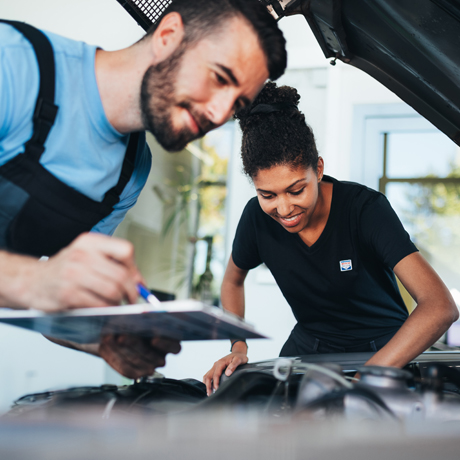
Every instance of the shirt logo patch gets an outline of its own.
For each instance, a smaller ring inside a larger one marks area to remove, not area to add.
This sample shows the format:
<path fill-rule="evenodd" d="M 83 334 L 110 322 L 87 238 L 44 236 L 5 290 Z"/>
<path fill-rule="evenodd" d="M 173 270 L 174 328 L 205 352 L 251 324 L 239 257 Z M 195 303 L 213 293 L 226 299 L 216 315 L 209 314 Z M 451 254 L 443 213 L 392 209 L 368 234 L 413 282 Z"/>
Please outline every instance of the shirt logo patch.
<path fill-rule="evenodd" d="M 351 271 L 352 269 L 352 263 L 351 259 L 346 260 L 340 261 L 340 271 Z"/>

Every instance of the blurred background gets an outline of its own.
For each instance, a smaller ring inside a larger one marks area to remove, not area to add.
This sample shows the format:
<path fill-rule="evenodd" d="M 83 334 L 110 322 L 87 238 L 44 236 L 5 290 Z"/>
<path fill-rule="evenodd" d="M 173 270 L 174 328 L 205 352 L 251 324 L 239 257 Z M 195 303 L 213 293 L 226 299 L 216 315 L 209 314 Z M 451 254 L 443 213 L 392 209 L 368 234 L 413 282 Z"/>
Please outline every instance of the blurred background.
<path fill-rule="evenodd" d="M 338 179 L 360 182 L 386 194 L 418 247 L 441 276 L 459 304 L 460 290 L 460 269 L 456 264 L 460 254 L 460 148 L 391 92 L 364 73 L 339 61 L 332 67 L 324 57 L 304 18 L 293 16 L 280 20 L 288 45 L 288 71 L 277 83 L 295 86 L 301 95 L 300 107 L 314 131 L 320 154 L 325 159 L 325 172 Z M 150 288 L 169 293 L 180 299 L 193 297 L 219 306 L 219 289 L 240 215 L 246 203 L 254 194 L 252 185 L 243 174 L 239 156 L 240 134 L 237 124 L 232 121 L 176 154 L 167 153 L 148 135 L 153 161 L 149 179 L 137 203 L 117 230 L 116 235 L 132 241 L 135 246 L 137 263 Z M 52 344 L 40 335 L 0 324 L 0 412 L 7 410 L 13 400 L 27 393 L 74 386 L 130 383 L 99 359 Z M 34 26 L 111 50 L 128 46 L 143 36 L 144 32 L 115 0 L 1 0 L 0 17 L 28 22 Z M 249 341 L 249 357 L 252 362 L 276 357 L 296 321 L 267 268 L 261 266 L 249 273 L 246 284 L 246 319 L 271 339 Z M 201 378 L 216 360 L 229 352 L 229 342 L 183 342 L 181 354 L 167 357 L 167 366 L 158 370 L 169 378 Z M 446 339 L 453 345 L 460 345 L 458 326 L 454 324 Z M 409 311 L 413 308 L 412 300 L 403 292 Z"/>

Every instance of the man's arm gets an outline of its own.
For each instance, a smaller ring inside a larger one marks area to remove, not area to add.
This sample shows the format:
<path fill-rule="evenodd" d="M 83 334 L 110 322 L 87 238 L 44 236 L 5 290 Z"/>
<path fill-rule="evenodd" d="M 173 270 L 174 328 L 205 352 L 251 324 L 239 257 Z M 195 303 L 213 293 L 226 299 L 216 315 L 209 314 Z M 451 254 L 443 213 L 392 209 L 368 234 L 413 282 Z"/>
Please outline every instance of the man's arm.
<path fill-rule="evenodd" d="M 137 283 L 143 281 L 134 263 L 134 254 L 132 245 L 127 241 L 94 233 L 82 234 L 67 247 L 45 262 L 32 257 L 17 255 L 0 250 L 0 306 L 16 308 L 34 308 L 48 312 L 52 312 L 75 308 L 117 305 L 124 300 L 135 304 L 138 298 Z M 134 336 L 122 335 L 103 335 L 100 344 L 79 344 L 64 340 L 47 337 L 50 341 L 69 348 L 100 356 L 113 368 L 121 374 L 129 378 L 137 378 L 153 374 L 155 368 L 164 366 L 166 353 L 179 353 L 180 345 L 178 341 L 162 338 L 145 339 Z"/>
<path fill-rule="evenodd" d="M 401 260 L 394 268 L 395 273 L 417 304 L 416 308 L 391 340 L 365 364 L 372 365 L 402 367 L 428 348 L 447 331 L 451 324 L 458 319 L 459 313 L 451 294 L 441 279 L 433 269 L 419 253 L 412 253 Z"/>
<path fill-rule="evenodd" d="M 124 300 L 130 303 L 136 303 L 138 296 L 136 284 L 143 280 L 135 265 L 133 246 L 127 241 L 89 232 L 78 237 L 67 247 L 45 262 L 31 257 L 0 251 L 0 306 L 14 308 L 32 308 L 50 312 L 73 308 L 117 305 Z"/>
<path fill-rule="evenodd" d="M 222 284 L 221 289 L 221 301 L 224 309 L 244 319 L 245 304 L 244 301 L 244 282 L 248 272 L 247 270 L 243 270 L 236 266 L 233 260 L 232 256 L 230 256 Z M 225 375 L 230 376 L 239 365 L 247 363 L 247 346 L 245 342 L 239 341 L 233 345 L 231 353 L 214 363 L 213 367 L 203 376 L 203 382 L 206 384 L 208 396 L 212 393 L 212 389 L 217 390 L 220 378 L 225 369 Z"/>

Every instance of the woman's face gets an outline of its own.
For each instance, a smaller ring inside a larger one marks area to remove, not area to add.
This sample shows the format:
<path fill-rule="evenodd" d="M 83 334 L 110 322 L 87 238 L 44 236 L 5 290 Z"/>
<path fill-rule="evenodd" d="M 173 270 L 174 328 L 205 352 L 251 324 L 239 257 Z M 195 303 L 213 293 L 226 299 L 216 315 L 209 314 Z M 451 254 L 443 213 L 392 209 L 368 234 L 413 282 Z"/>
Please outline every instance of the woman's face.
<path fill-rule="evenodd" d="M 283 165 L 273 167 L 269 169 L 259 170 L 258 174 L 253 179 L 260 205 L 263 211 L 275 220 L 291 233 L 298 233 L 307 228 L 310 222 L 318 201 L 319 182 L 322 178 L 324 166 L 323 160 L 319 157 L 317 173 L 311 167 L 307 168 L 302 166 L 295 168 Z"/>

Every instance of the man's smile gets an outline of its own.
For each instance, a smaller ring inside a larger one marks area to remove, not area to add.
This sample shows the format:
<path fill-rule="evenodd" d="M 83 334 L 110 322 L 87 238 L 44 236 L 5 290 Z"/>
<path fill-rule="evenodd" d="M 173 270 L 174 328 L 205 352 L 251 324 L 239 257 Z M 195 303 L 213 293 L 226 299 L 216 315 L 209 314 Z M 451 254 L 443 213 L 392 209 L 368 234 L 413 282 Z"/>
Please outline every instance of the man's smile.
<path fill-rule="evenodd" d="M 200 134 L 202 130 L 197 121 L 190 111 L 191 110 L 185 109 L 185 111 L 189 119 L 189 123 L 188 124 L 193 135 L 198 135 Z"/>

